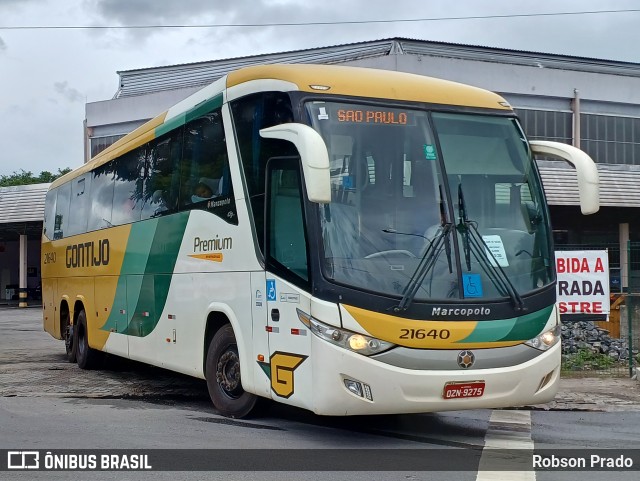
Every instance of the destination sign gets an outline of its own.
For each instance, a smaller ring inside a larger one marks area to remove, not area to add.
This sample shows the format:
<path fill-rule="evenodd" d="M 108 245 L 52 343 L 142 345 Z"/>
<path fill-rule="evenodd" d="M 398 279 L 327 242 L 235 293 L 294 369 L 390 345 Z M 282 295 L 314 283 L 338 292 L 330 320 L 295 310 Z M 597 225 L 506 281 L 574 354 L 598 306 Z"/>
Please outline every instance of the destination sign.
<path fill-rule="evenodd" d="M 339 109 L 337 112 L 338 122 L 357 123 L 386 124 L 407 125 L 409 120 L 409 114 L 406 112 L 363 109 Z"/>

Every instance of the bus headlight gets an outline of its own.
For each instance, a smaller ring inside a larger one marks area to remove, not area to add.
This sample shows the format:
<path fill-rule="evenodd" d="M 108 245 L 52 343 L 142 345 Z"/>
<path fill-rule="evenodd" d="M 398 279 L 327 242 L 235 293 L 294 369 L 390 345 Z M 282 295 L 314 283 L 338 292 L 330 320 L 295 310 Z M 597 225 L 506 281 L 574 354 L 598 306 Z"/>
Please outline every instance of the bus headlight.
<path fill-rule="evenodd" d="M 525 344 L 538 350 L 545 351 L 554 346 L 558 342 L 560 341 L 561 335 L 561 325 L 556 325 L 555 327 L 525 342 Z"/>
<path fill-rule="evenodd" d="M 297 308 L 297 313 L 300 321 L 308 327 L 313 334 L 320 338 L 333 344 L 357 353 L 367 356 L 380 353 L 393 347 L 394 344 L 375 338 L 325 324 L 310 316 Z"/>

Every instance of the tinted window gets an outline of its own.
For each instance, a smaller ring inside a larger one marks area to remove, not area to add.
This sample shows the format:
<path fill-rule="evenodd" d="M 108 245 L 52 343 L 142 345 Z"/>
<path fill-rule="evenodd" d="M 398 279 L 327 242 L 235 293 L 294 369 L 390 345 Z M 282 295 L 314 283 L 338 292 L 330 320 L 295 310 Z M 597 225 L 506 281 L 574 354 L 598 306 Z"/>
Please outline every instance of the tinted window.
<path fill-rule="evenodd" d="M 112 225 L 120 225 L 140 220 L 143 196 L 143 186 L 145 166 L 145 150 L 141 148 L 125 154 L 113 163 L 115 182 L 112 215 Z"/>
<path fill-rule="evenodd" d="M 93 171 L 91 202 L 91 214 L 89 218 L 87 229 L 90 231 L 112 226 L 111 220 L 114 188 L 113 177 L 114 177 L 113 162 L 99 167 Z"/>
<path fill-rule="evenodd" d="M 151 145 L 147 156 L 146 177 L 144 183 L 144 188 L 141 219 L 146 219 L 175 211 L 178 203 L 179 189 L 179 171 L 181 152 L 182 128 L 154 141 Z"/>
<path fill-rule="evenodd" d="M 222 119 L 221 110 L 218 109 L 190 122 L 185 125 L 183 157 L 181 163 L 181 172 L 179 206 L 184 209 L 199 208 L 208 210 L 223 218 L 228 222 L 237 224 L 237 218 L 230 176 L 225 134 Z"/>
<path fill-rule="evenodd" d="M 89 173 L 75 179 L 70 182 L 71 186 L 70 213 L 68 229 L 65 235 L 75 235 L 87 232 L 87 224 L 92 202 L 91 201 L 90 187 L 92 175 Z"/>
<path fill-rule="evenodd" d="M 60 239 L 66 235 L 70 235 L 66 231 L 69 224 L 69 208 L 71 189 L 71 183 L 65 183 L 57 189 L 58 191 L 56 205 L 56 211 L 54 225 L 54 239 Z"/>
<path fill-rule="evenodd" d="M 54 234 L 54 228 L 56 208 L 57 189 L 53 189 L 48 191 L 46 195 L 44 218 L 44 229 L 43 233 L 47 238 L 52 239 Z"/>
<path fill-rule="evenodd" d="M 260 129 L 293 121 L 291 104 L 287 95 L 279 92 L 270 92 L 257 94 L 245 97 L 236 101 L 231 104 L 232 112 L 245 180 L 251 204 L 252 213 L 259 246 L 263 251 L 264 203 L 266 163 L 272 157 L 298 155 L 292 143 L 277 139 L 266 139 L 261 137 L 259 133 Z"/>
<path fill-rule="evenodd" d="M 281 159 L 278 166 L 270 170 L 269 205 L 268 253 L 276 268 L 285 269 L 281 274 L 298 277 L 306 282 L 309 278 L 308 271 L 307 248 L 306 244 L 300 176 L 296 161 L 291 162 Z"/>

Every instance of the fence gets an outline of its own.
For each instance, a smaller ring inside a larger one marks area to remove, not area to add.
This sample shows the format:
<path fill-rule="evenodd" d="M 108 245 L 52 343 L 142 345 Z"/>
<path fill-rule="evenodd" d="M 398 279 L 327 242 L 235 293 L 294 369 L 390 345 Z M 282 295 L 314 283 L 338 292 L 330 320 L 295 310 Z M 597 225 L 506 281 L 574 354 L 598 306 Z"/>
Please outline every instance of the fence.
<path fill-rule="evenodd" d="M 634 375 L 640 361 L 638 350 L 640 346 L 640 243 L 629 242 L 626 251 L 621 254 L 619 244 L 581 245 L 556 245 L 556 250 L 607 250 L 609 255 L 610 281 L 610 313 L 608 322 L 583 320 L 572 321 L 563 319 L 562 332 L 562 367 L 564 374 L 591 376 L 597 375 L 626 377 Z"/>

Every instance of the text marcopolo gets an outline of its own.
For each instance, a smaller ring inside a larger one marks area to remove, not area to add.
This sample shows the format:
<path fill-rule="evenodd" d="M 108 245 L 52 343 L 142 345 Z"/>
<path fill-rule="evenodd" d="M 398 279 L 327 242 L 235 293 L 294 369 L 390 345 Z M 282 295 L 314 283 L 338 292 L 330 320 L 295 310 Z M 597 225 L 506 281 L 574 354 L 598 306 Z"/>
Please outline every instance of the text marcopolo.
<path fill-rule="evenodd" d="M 486 307 L 474 308 L 456 308 L 436 307 L 432 307 L 432 316 L 469 316 L 467 317 L 475 316 L 485 316 L 491 314 L 491 309 Z"/>

